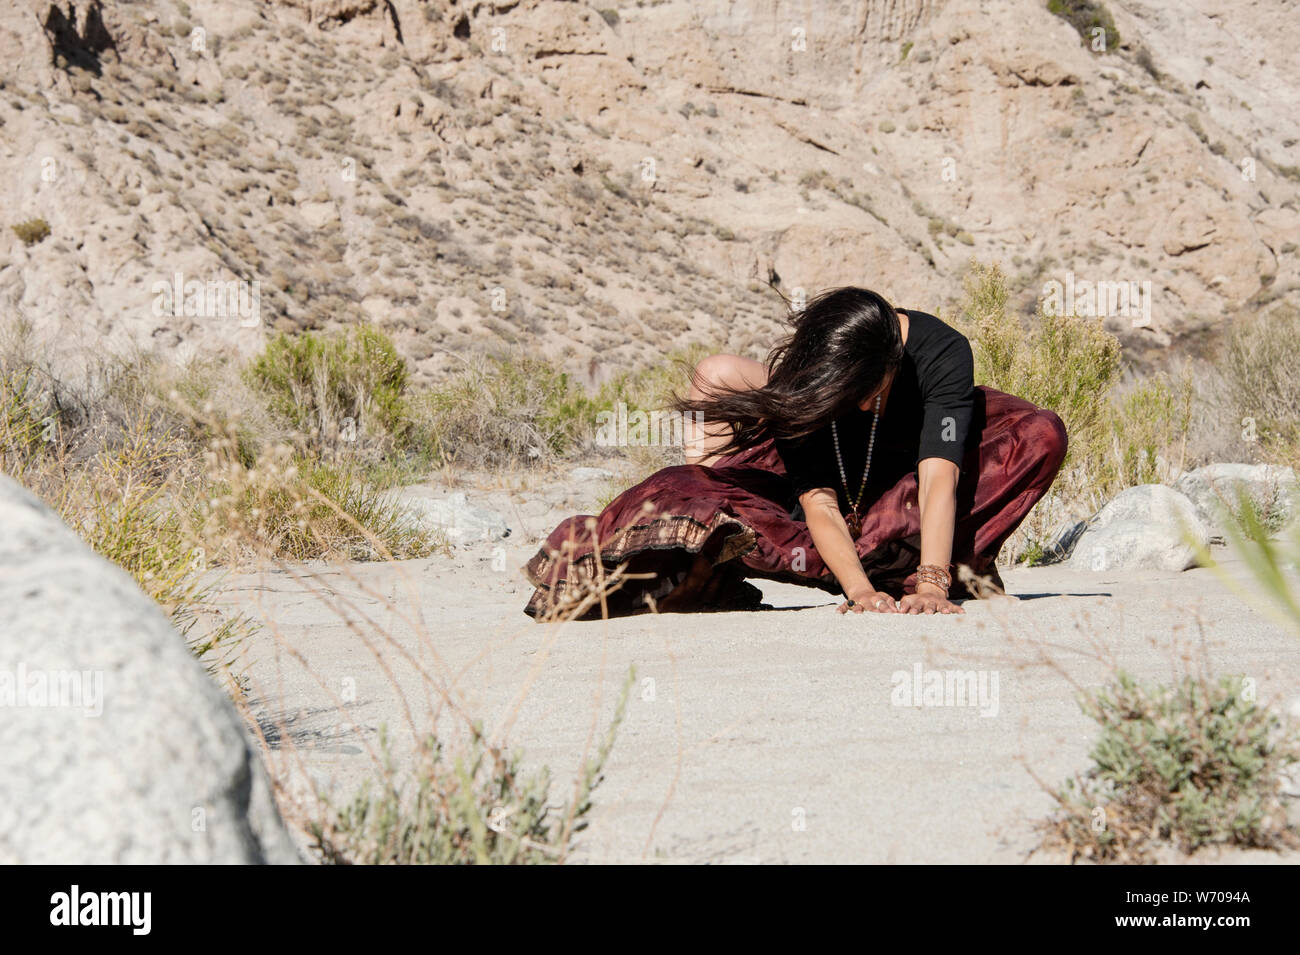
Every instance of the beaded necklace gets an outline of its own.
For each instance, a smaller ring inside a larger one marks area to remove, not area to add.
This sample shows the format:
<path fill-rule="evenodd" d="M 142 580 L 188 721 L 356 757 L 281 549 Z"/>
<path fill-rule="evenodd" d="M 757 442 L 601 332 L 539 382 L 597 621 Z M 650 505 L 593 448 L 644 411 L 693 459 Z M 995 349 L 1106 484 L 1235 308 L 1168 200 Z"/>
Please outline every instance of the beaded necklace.
<path fill-rule="evenodd" d="M 863 518 L 859 512 L 865 491 L 871 466 L 878 423 L 880 418 L 881 396 L 877 395 L 874 406 L 872 423 L 862 481 L 856 498 L 851 497 L 839 443 L 837 423 L 832 420 L 832 434 L 837 462 L 846 498 L 850 504 L 850 512 L 845 518 L 851 536 L 856 540 L 861 535 Z"/>

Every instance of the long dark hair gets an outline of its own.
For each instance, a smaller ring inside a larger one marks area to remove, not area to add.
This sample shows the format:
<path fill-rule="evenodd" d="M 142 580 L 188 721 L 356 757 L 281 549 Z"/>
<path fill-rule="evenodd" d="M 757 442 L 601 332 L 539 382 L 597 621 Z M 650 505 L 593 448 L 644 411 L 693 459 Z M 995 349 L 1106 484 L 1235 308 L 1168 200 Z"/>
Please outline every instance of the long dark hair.
<path fill-rule="evenodd" d="M 732 439 L 712 453 L 730 453 L 750 448 L 769 438 L 798 439 L 812 433 L 850 411 L 880 386 L 886 375 L 900 364 L 904 353 L 900 323 L 896 311 L 879 293 L 856 287 L 841 287 L 822 292 L 791 316 L 794 330 L 767 355 L 768 381 L 764 387 L 751 390 L 710 392 L 701 400 L 680 399 L 676 404 L 679 411 L 697 413 L 704 421 L 730 424 Z"/>

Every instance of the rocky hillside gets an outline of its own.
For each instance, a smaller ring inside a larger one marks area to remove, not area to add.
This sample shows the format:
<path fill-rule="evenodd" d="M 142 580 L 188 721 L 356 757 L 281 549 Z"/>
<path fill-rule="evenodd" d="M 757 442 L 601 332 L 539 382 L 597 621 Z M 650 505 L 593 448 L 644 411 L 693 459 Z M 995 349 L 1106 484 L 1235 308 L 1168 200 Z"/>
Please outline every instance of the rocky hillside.
<path fill-rule="evenodd" d="M 389 331 L 423 374 L 434 374 L 468 350 L 516 345 L 556 355 L 593 380 L 694 340 L 759 351 L 771 343 L 780 309 L 767 280 L 793 298 L 836 283 L 866 283 L 904 305 L 933 309 L 953 301 L 969 259 L 999 260 L 1030 294 L 1048 281 L 1151 283 L 1150 322 L 1110 315 L 1135 355 L 1155 356 L 1291 295 L 1299 282 L 1300 17 L 1292 0 L 1109 2 L 1103 45 L 1037 0 L 669 0 L 600 0 L 603 8 L 551 0 L 10 0 L 0 12 L 0 183 L 6 220 L 0 242 L 0 317 L 28 321 L 54 350 L 142 345 L 185 355 L 216 349 L 252 352 L 272 330 L 371 320 Z M 251 314 L 184 288 L 245 281 Z"/>

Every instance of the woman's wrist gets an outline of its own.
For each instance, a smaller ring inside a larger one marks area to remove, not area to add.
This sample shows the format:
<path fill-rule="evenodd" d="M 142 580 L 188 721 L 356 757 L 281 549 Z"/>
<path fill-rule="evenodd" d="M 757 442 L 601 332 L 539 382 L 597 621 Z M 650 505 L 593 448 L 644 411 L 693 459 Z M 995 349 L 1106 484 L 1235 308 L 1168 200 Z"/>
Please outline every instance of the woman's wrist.
<path fill-rule="evenodd" d="M 874 586 L 868 581 L 864 581 L 860 583 L 844 589 L 844 593 L 847 599 L 856 602 L 862 602 L 876 593 Z"/>
<path fill-rule="evenodd" d="M 950 592 L 952 584 L 952 576 L 950 570 L 950 565 L 940 565 L 923 562 L 917 569 L 915 576 L 916 592 L 921 593 L 930 593 L 946 595 Z"/>

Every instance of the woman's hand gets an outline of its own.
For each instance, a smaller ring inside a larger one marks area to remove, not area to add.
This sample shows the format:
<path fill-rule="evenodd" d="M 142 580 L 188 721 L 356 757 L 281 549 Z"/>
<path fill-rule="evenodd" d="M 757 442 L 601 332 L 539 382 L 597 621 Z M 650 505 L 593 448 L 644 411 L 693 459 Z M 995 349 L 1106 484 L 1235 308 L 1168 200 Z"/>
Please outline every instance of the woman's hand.
<path fill-rule="evenodd" d="M 897 603 L 893 597 L 885 593 L 876 591 L 868 585 L 857 589 L 846 595 L 847 601 L 838 607 L 838 612 L 842 614 L 850 612 L 859 613 L 869 612 L 886 613 L 895 613 L 900 612 Z"/>
<path fill-rule="evenodd" d="M 964 614 L 964 609 L 950 601 L 945 593 L 941 593 L 936 589 L 926 588 L 912 594 L 905 595 L 899 603 L 899 612 L 910 614 Z"/>

